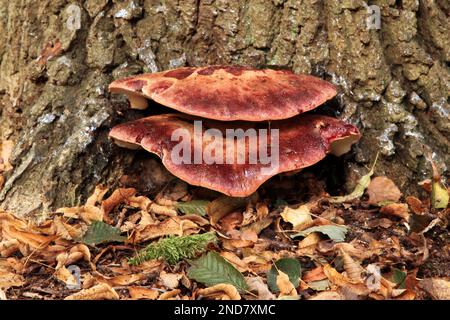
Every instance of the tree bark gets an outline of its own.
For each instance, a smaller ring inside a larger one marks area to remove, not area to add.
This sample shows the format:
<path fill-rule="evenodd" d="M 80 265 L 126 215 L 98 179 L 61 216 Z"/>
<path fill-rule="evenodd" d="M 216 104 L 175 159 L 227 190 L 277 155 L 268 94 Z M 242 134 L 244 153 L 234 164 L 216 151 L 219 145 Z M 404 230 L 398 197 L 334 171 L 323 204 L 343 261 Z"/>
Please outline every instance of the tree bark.
<path fill-rule="evenodd" d="M 367 23 L 368 9 L 362 0 L 142 0 L 123 1 L 97 0 L 78 1 L 58 0 L 0 0 L 0 62 L 1 140 L 13 140 L 15 147 L 11 161 L 14 169 L 4 173 L 6 181 L 0 193 L 1 208 L 22 215 L 47 213 L 58 207 L 78 204 L 84 200 L 98 183 L 116 184 L 120 176 L 136 163 L 133 153 L 116 147 L 106 137 L 113 124 L 143 115 L 138 111 L 128 111 L 126 98 L 108 95 L 107 85 L 114 79 L 142 72 L 154 72 L 185 65 L 196 66 L 211 64 L 238 64 L 258 67 L 270 65 L 289 68 L 298 73 L 315 74 L 338 85 L 339 93 L 332 106 L 340 117 L 354 123 L 362 130 L 363 138 L 345 162 L 349 185 L 353 184 L 379 151 L 381 155 L 376 174 L 387 174 L 406 192 L 416 192 L 418 181 L 429 177 L 429 165 L 424 156 L 429 153 L 444 172 L 450 162 L 449 80 L 450 40 L 449 2 L 445 0 L 381 0 L 369 2 L 381 9 L 381 29 L 369 29 Z M 155 160 L 140 160 L 139 165 L 148 168 L 146 184 L 149 190 L 157 191 L 171 178 Z"/>

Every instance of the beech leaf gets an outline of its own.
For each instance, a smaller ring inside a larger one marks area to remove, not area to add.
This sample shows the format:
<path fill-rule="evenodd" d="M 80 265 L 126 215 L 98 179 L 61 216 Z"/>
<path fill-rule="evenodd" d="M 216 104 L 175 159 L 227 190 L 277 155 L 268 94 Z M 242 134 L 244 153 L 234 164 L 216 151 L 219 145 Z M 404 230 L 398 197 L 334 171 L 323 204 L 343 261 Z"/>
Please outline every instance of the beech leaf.
<path fill-rule="evenodd" d="M 109 242 L 121 242 L 127 239 L 127 237 L 121 236 L 120 233 L 121 233 L 120 229 L 116 228 L 105 223 L 101 221 L 93 221 L 84 235 L 81 240 L 84 244 L 94 245 Z"/>
<path fill-rule="evenodd" d="M 207 208 L 210 203 L 210 201 L 204 200 L 191 200 L 193 201 L 183 202 L 179 202 L 175 205 L 178 210 L 182 213 L 187 215 L 194 214 L 202 216 L 205 216 L 207 213 Z"/>
<path fill-rule="evenodd" d="M 298 260 L 293 258 L 284 258 L 276 261 L 275 263 L 267 274 L 267 282 L 272 292 L 277 293 L 280 291 L 278 287 L 277 282 L 278 270 L 288 275 L 289 281 L 293 284 L 295 288 L 298 287 L 301 276 L 301 266 Z"/>
<path fill-rule="evenodd" d="M 191 266 L 188 271 L 187 276 L 191 279 L 209 286 L 213 286 L 219 284 L 230 284 L 236 287 L 241 292 L 247 292 L 247 285 L 244 276 L 231 264 L 216 252 L 211 251 L 195 260 L 189 260 Z"/>
<path fill-rule="evenodd" d="M 296 234 L 292 235 L 293 238 L 300 236 L 301 236 L 305 237 L 314 232 L 319 232 L 328 236 L 328 237 L 336 242 L 344 242 L 345 240 L 345 236 L 348 229 L 346 226 L 328 225 L 320 225 L 322 226 L 317 226 L 309 228 L 303 231 Z"/>

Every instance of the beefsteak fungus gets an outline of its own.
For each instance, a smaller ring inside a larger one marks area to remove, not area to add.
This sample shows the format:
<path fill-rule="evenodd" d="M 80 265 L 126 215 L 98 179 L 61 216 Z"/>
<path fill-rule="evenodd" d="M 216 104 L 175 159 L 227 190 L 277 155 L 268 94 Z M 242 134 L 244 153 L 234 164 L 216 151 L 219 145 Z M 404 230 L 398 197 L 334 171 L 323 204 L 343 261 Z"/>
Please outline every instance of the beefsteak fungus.
<path fill-rule="evenodd" d="M 359 140 L 360 134 L 357 128 L 340 120 L 325 116 L 300 113 L 311 110 L 333 97 L 337 92 L 330 83 L 312 76 L 295 74 L 289 71 L 261 70 L 232 66 L 212 66 L 197 68 L 181 68 L 153 74 L 145 74 L 114 81 L 110 86 L 111 92 L 126 93 L 133 108 L 147 108 L 147 98 L 180 112 L 151 116 L 119 125 L 111 129 L 110 136 L 119 146 L 135 149 L 142 148 L 159 156 L 165 166 L 172 174 L 193 185 L 205 187 L 234 197 L 245 197 L 256 191 L 260 185 L 273 176 L 285 172 L 293 172 L 317 163 L 329 153 L 339 156 L 349 151 L 352 145 Z"/>

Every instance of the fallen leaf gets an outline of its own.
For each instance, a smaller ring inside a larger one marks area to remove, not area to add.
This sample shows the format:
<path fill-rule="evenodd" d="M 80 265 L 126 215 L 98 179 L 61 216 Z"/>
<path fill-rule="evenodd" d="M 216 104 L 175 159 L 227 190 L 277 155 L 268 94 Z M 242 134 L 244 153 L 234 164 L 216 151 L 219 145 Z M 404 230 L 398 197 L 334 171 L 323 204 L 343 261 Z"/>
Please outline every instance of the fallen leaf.
<path fill-rule="evenodd" d="M 311 215 L 308 205 L 302 205 L 295 209 L 289 207 L 285 207 L 281 215 L 284 221 L 292 224 L 295 231 L 300 231 L 311 225 L 313 221 Z"/>
<path fill-rule="evenodd" d="M 239 198 L 233 197 L 223 196 L 211 202 L 207 207 L 207 213 L 210 218 L 211 224 L 212 226 L 216 226 L 219 221 L 226 215 L 240 208 L 245 207 L 248 203 L 255 202 L 259 196 L 255 193 L 250 196 L 243 198 Z"/>
<path fill-rule="evenodd" d="M 143 280 L 147 278 L 147 275 L 143 273 L 137 274 L 127 274 L 110 277 L 101 274 L 97 272 L 94 272 L 93 276 L 97 281 L 101 283 L 105 283 L 112 287 L 116 287 L 127 286 L 136 282 Z"/>
<path fill-rule="evenodd" d="M 287 275 L 289 280 L 295 288 L 298 287 L 301 276 L 301 266 L 298 260 L 293 258 L 284 258 L 276 261 L 270 270 L 267 274 L 267 281 L 270 288 L 273 292 L 278 293 L 281 289 L 277 286 L 278 276 L 281 272 Z"/>
<path fill-rule="evenodd" d="M 101 205 L 105 215 L 107 215 L 115 208 L 119 205 L 128 201 L 128 199 L 136 194 L 136 189 L 132 188 L 119 188 L 112 193 L 111 196 L 104 200 Z"/>
<path fill-rule="evenodd" d="M 90 245 L 95 245 L 108 242 L 121 242 L 126 240 L 127 238 L 119 234 L 121 233 L 120 229 L 113 227 L 101 221 L 94 221 L 89 227 L 85 234 L 83 236 L 81 240 L 83 242 Z"/>
<path fill-rule="evenodd" d="M 177 202 L 175 206 L 181 213 L 186 214 L 194 214 L 202 216 L 205 216 L 207 213 L 207 208 L 210 203 L 210 201 L 202 200 L 191 200 L 193 201 L 185 202 Z"/>
<path fill-rule="evenodd" d="M 6 296 L 6 294 L 1 288 L 0 291 L 0 301 L 4 300 L 2 301 L 8 300 Z"/>
<path fill-rule="evenodd" d="M 303 277 L 302 278 L 303 281 L 308 282 L 319 281 L 327 278 L 324 272 L 323 271 L 323 267 L 321 266 L 319 266 L 305 273 Z"/>
<path fill-rule="evenodd" d="M 164 271 L 163 270 L 160 274 L 160 278 L 162 282 L 163 285 L 169 289 L 174 289 L 178 287 L 180 281 L 183 276 L 182 274 L 170 273 L 168 273 Z"/>
<path fill-rule="evenodd" d="M 190 262 L 191 266 L 188 271 L 187 276 L 191 279 L 209 286 L 213 286 L 217 284 L 231 284 L 243 293 L 247 290 L 245 279 L 241 273 L 231 264 L 218 254 L 211 251 L 199 258 Z"/>
<path fill-rule="evenodd" d="M 443 279 L 435 278 L 431 278 L 429 279 L 425 279 L 419 282 L 419 287 L 425 291 L 436 300 L 450 300 L 450 281 Z"/>
<path fill-rule="evenodd" d="M 406 196 L 406 202 L 408 205 L 410 209 L 414 214 L 421 215 L 425 214 L 428 210 L 428 208 L 422 202 L 422 201 L 417 198 L 412 196 L 408 196 L 407 198 Z"/>
<path fill-rule="evenodd" d="M 211 298 L 217 300 L 241 300 L 241 297 L 238 291 L 233 285 L 229 284 L 218 284 L 204 289 L 200 289 L 197 291 L 197 295 L 206 298 Z"/>
<path fill-rule="evenodd" d="M 176 299 L 176 298 L 181 292 L 181 290 L 179 289 L 175 289 L 170 291 L 162 293 L 159 297 L 158 300 L 172 300 Z"/>
<path fill-rule="evenodd" d="M 344 300 L 341 294 L 335 291 L 323 291 L 325 292 L 321 292 L 314 296 L 308 299 L 309 300 Z"/>
<path fill-rule="evenodd" d="M 248 288 L 249 291 L 257 294 L 257 298 L 260 300 L 275 300 L 276 296 L 272 293 L 270 291 L 267 284 L 265 283 L 261 277 L 246 277 L 246 281 Z"/>
<path fill-rule="evenodd" d="M 65 298 L 64 300 L 119 300 L 120 298 L 116 291 L 107 284 L 105 283 L 101 283 L 91 288 L 82 290 Z"/>
<path fill-rule="evenodd" d="M 401 196 L 401 192 L 392 180 L 384 176 L 379 176 L 371 180 L 368 186 L 366 191 L 369 196 L 368 203 L 376 205 L 377 204 L 389 201 L 398 202 Z"/>
<path fill-rule="evenodd" d="M 338 272 L 328 264 L 324 266 L 324 272 L 329 280 L 332 284 L 338 287 L 344 288 L 353 294 L 357 296 L 364 296 L 370 293 L 370 290 L 362 283 L 357 281 L 353 281 L 347 277 L 343 275 Z"/>
<path fill-rule="evenodd" d="M 293 238 L 300 236 L 304 237 L 314 232 L 319 232 L 324 234 L 328 236 L 328 237 L 336 242 L 344 242 L 345 240 L 345 235 L 348 229 L 344 226 L 340 225 L 320 225 L 322 226 L 317 226 L 309 228 L 294 235 L 292 235 L 292 239 Z"/>
<path fill-rule="evenodd" d="M 129 287 L 126 289 L 128 289 L 131 299 L 136 300 L 155 300 L 157 299 L 159 295 L 159 291 L 154 289 L 150 289 L 141 287 Z"/>
<path fill-rule="evenodd" d="M 343 266 L 346 273 L 349 279 L 353 281 L 358 282 L 362 281 L 361 273 L 364 271 L 360 264 L 351 257 L 348 253 L 341 249 L 340 252 L 343 262 Z"/>
<path fill-rule="evenodd" d="M 380 213 L 386 214 L 387 215 L 399 217 L 405 220 L 405 221 L 409 221 L 409 215 L 408 206 L 407 204 L 399 203 L 393 203 L 384 206 L 380 209 Z"/>
<path fill-rule="evenodd" d="M 283 296 L 293 297 L 297 297 L 298 295 L 296 289 L 290 280 L 288 275 L 282 271 L 278 270 L 278 274 L 276 278 L 276 284 L 279 289 L 279 297 L 285 297 Z"/>
<path fill-rule="evenodd" d="M 370 171 L 365 175 L 361 177 L 356 186 L 353 192 L 348 195 L 344 196 L 332 197 L 329 200 L 330 202 L 335 203 L 349 202 L 350 201 L 361 198 L 364 193 L 365 190 L 369 185 L 371 181 L 371 178 L 374 173 L 374 169 L 377 162 L 378 156 L 378 154 L 377 154 L 373 165 Z"/>

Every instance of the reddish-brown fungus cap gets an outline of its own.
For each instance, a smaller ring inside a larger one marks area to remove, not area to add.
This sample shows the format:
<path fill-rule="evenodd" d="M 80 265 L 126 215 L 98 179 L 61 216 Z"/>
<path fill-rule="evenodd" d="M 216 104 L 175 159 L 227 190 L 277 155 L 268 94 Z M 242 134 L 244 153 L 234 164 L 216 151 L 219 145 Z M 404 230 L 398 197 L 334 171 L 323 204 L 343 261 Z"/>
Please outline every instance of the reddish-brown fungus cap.
<path fill-rule="evenodd" d="M 290 118 L 304 112 L 314 109 L 336 95 L 336 90 L 333 85 L 319 78 L 308 75 L 299 75 L 286 70 L 278 70 L 266 69 L 262 70 L 233 66 L 212 66 L 196 68 L 182 68 L 151 74 L 143 74 L 115 81 L 108 86 L 111 92 L 127 94 L 133 108 L 142 109 L 147 108 L 147 99 L 152 99 L 158 103 L 184 113 L 211 119 L 226 121 L 244 120 L 251 121 L 277 120 Z"/>
<path fill-rule="evenodd" d="M 164 165 L 171 173 L 190 184 L 204 187 L 221 192 L 230 196 L 243 197 L 255 192 L 259 186 L 271 177 L 279 173 L 297 170 L 313 165 L 330 153 L 340 155 L 350 150 L 351 145 L 359 139 L 360 135 L 358 129 L 354 126 L 333 118 L 317 115 L 304 115 L 286 120 L 263 123 L 222 122 L 210 120 L 202 120 L 203 134 L 206 129 L 216 128 L 223 132 L 227 129 L 234 129 L 241 128 L 245 131 L 249 128 L 262 129 L 279 129 L 279 163 L 278 168 L 268 174 L 261 174 L 261 169 L 270 167 L 259 162 L 250 165 L 247 157 L 245 164 L 226 164 L 208 164 L 204 162 L 197 164 L 176 164 L 172 158 L 172 150 L 179 144 L 179 140 L 172 141 L 172 133 L 177 129 L 187 129 L 191 137 L 194 137 L 194 118 L 186 115 L 178 114 L 167 114 L 148 117 L 116 126 L 111 130 L 110 135 L 118 145 L 134 148 L 140 147 L 161 157 Z M 199 145 L 194 144 L 193 138 L 189 139 L 192 154 L 199 149 Z M 213 140 L 203 139 L 200 152 Z M 247 153 L 249 149 L 249 140 L 244 138 Z M 230 150 L 224 150 L 227 143 L 223 143 L 224 155 Z M 233 140 L 236 148 L 237 140 Z M 271 145 L 267 150 L 273 150 Z"/>

